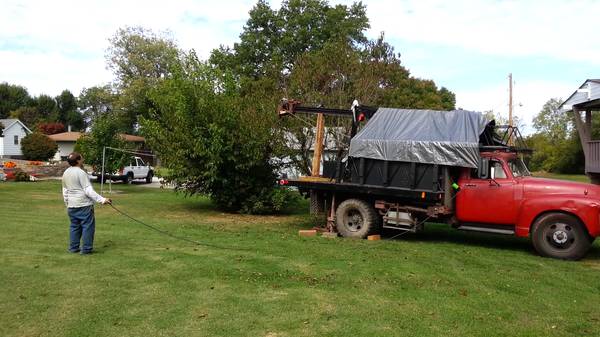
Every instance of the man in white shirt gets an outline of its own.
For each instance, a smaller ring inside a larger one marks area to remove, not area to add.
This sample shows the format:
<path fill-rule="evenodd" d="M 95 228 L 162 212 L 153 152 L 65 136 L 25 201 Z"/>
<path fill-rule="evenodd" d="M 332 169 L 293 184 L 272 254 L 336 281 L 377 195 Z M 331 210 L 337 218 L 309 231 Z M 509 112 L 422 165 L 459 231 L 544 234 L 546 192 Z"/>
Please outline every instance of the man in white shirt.
<path fill-rule="evenodd" d="M 94 190 L 90 182 L 88 175 L 83 169 L 83 159 L 80 153 L 72 152 L 67 159 L 70 167 L 65 170 L 62 177 L 62 191 L 64 200 L 71 223 L 70 226 L 70 239 L 69 252 L 74 253 L 88 254 L 92 253 L 95 229 L 94 202 L 111 205 L 112 201 L 97 194 Z M 81 248 L 79 242 L 83 240 Z"/>

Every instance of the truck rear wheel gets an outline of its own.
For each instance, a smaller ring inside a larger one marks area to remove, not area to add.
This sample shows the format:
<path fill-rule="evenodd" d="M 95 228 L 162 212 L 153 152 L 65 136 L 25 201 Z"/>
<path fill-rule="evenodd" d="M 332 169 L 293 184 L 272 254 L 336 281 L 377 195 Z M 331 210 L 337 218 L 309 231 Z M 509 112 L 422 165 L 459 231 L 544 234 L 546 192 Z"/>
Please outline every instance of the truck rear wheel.
<path fill-rule="evenodd" d="M 130 173 L 127 173 L 123 179 L 123 183 L 127 184 L 131 184 L 134 178 L 133 173 L 129 172 Z"/>
<path fill-rule="evenodd" d="M 579 260 L 585 255 L 591 246 L 593 240 L 579 220 L 570 215 L 561 213 L 549 213 L 541 217 L 534 223 L 531 236 L 534 247 L 540 255 L 555 258 L 569 260 Z"/>
<path fill-rule="evenodd" d="M 358 238 L 365 238 L 369 235 L 377 233 L 379 230 L 379 218 L 374 208 L 368 203 L 362 200 L 356 199 L 347 199 L 339 205 L 336 211 L 336 227 L 338 231 L 343 237 Z"/>

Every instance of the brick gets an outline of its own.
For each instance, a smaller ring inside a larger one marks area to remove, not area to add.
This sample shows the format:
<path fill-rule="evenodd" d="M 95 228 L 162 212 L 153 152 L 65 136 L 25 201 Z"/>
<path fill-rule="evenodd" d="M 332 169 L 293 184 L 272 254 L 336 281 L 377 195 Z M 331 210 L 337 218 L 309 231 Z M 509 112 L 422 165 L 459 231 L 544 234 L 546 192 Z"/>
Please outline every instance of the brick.
<path fill-rule="evenodd" d="M 317 231 L 315 230 L 299 230 L 299 234 L 300 236 L 309 237 L 315 236 L 317 235 Z"/>
<path fill-rule="evenodd" d="M 370 241 L 374 241 L 382 239 L 381 238 L 381 236 L 379 235 L 370 235 L 366 238 Z"/>
<path fill-rule="evenodd" d="M 322 237 L 327 238 L 333 239 L 338 237 L 338 233 L 332 232 L 323 232 L 321 235 Z"/>

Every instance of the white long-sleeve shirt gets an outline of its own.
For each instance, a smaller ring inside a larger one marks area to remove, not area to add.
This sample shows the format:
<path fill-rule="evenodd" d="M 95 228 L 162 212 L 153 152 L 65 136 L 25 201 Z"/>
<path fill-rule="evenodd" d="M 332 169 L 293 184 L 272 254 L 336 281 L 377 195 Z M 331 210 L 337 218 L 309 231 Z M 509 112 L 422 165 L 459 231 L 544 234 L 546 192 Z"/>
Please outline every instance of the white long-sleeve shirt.
<path fill-rule="evenodd" d="M 89 206 L 95 204 L 93 202 L 104 203 L 106 199 L 95 192 L 91 184 L 87 173 L 79 167 L 73 166 L 64 171 L 62 178 L 62 189 L 65 205 L 69 208 L 76 208 Z"/>

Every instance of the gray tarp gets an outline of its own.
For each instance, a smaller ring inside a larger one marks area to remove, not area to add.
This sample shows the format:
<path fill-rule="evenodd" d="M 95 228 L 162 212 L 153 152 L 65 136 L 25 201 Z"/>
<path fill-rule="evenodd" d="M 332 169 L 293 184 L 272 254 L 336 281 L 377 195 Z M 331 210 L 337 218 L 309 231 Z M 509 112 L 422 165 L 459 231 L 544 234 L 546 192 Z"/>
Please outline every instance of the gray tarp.
<path fill-rule="evenodd" d="M 383 160 L 425 163 L 454 166 L 469 167 L 477 167 L 479 156 L 479 136 L 484 130 L 487 122 L 481 113 L 462 110 L 445 111 L 400 109 L 380 108 L 363 128 L 351 141 L 349 155 L 353 157 L 360 157 Z"/>

